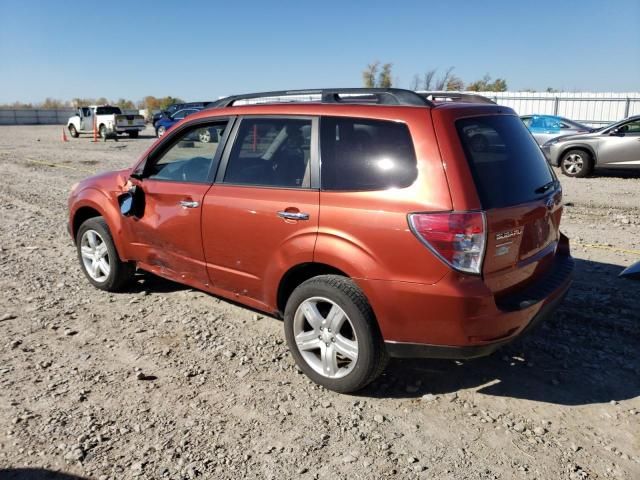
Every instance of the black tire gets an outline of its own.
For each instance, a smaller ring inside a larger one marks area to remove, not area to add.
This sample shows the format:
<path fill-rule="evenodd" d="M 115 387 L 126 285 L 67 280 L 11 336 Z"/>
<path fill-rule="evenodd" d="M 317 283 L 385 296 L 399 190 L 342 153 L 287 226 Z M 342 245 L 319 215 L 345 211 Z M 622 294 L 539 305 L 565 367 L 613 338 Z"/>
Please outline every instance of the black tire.
<path fill-rule="evenodd" d="M 107 137 L 107 129 L 105 125 L 100 125 L 99 130 L 99 135 L 106 143 Z"/>
<path fill-rule="evenodd" d="M 131 281 L 135 272 L 135 264 L 121 261 L 116 249 L 109 229 L 103 217 L 99 216 L 88 219 L 81 224 L 76 235 L 76 241 L 77 253 L 81 268 L 83 272 L 91 284 L 100 289 L 111 292 L 115 292 L 122 291 Z M 88 230 L 92 230 L 99 234 L 107 248 L 108 262 L 110 269 L 109 273 L 104 281 L 97 281 L 92 277 L 85 266 L 81 250 L 83 236 Z"/>
<path fill-rule="evenodd" d="M 588 151 L 573 149 L 564 153 L 560 161 L 560 167 L 563 174 L 570 177 L 583 178 L 588 176 L 592 173 L 594 164 L 593 157 Z"/>
<path fill-rule="evenodd" d="M 166 133 L 166 129 L 164 126 L 160 126 L 156 128 L 156 137 L 160 138 L 162 136 Z"/>
<path fill-rule="evenodd" d="M 139 136 L 139 132 L 137 131 L 129 131 L 128 134 L 130 138 L 138 138 Z"/>
<path fill-rule="evenodd" d="M 74 138 L 78 138 L 79 136 L 79 134 L 74 125 L 69 125 L 68 130 L 70 135 Z"/>
<path fill-rule="evenodd" d="M 310 279 L 304 282 L 295 289 L 287 301 L 284 318 L 285 335 L 290 350 L 299 368 L 314 382 L 328 389 L 343 393 L 355 392 L 363 388 L 377 378 L 387 365 L 388 357 L 372 308 L 361 290 L 350 278 L 336 275 L 322 275 Z M 303 357 L 296 343 L 294 331 L 294 318 L 299 306 L 304 302 L 315 297 L 322 297 L 330 300 L 341 308 L 348 318 L 357 342 L 357 359 L 350 372 L 340 378 L 331 378 L 317 372 Z"/>

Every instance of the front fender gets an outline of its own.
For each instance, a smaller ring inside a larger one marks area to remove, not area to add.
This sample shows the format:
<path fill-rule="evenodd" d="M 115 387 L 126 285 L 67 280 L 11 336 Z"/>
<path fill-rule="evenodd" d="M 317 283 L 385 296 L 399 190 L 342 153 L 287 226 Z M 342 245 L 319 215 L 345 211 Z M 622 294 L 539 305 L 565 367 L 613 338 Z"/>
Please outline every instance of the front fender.
<path fill-rule="evenodd" d="M 116 198 L 118 192 L 105 192 L 96 188 L 88 187 L 77 193 L 70 211 L 70 223 L 72 227 L 77 213 L 81 208 L 86 207 L 92 208 L 100 214 L 104 219 L 108 226 L 117 251 L 122 261 L 131 260 L 131 254 L 128 247 L 128 243 L 124 239 L 127 233 L 126 227 L 123 216 L 121 215 Z"/>
<path fill-rule="evenodd" d="M 577 142 L 572 142 L 565 145 L 563 145 L 557 158 L 557 165 L 559 166 L 561 160 L 567 151 L 574 149 L 580 149 L 588 151 L 590 153 L 595 165 L 597 162 L 597 156 L 594 147 L 588 144 Z"/>

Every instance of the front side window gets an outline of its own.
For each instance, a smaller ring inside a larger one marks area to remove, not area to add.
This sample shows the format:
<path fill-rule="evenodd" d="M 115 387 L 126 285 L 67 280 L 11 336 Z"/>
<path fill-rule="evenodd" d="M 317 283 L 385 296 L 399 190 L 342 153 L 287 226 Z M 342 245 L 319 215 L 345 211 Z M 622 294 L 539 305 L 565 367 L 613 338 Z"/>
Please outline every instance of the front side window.
<path fill-rule="evenodd" d="M 240 124 L 235 141 L 230 153 L 223 182 L 233 184 L 288 188 L 310 188 L 310 160 L 312 121 L 308 119 L 280 118 L 244 118 Z"/>
<path fill-rule="evenodd" d="M 213 161 L 220 157 L 217 155 L 219 146 L 228 123 L 227 120 L 190 128 L 184 132 L 179 133 L 177 139 L 171 138 L 171 145 L 150 162 L 145 168 L 145 177 L 156 180 L 196 183 L 209 183 L 217 167 Z"/>
<path fill-rule="evenodd" d="M 640 120 L 636 120 L 627 123 L 618 128 L 617 132 L 624 134 L 639 135 L 640 133 Z"/>
<path fill-rule="evenodd" d="M 417 160 L 410 133 L 406 124 L 398 122 L 338 117 L 322 117 L 320 133 L 321 159 L 321 181 L 323 190 L 380 190 L 392 188 L 403 188 L 412 184 L 417 177 Z"/>

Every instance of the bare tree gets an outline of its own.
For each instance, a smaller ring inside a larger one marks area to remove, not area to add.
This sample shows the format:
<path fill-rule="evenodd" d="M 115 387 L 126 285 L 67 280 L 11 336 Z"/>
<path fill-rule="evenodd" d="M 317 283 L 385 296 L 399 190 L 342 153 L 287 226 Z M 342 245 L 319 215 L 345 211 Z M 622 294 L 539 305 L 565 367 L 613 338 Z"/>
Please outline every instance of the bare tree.
<path fill-rule="evenodd" d="M 450 66 L 445 72 L 443 76 L 436 81 L 435 86 L 435 90 L 440 91 L 445 90 L 452 73 L 455 68 L 456 67 Z"/>
<path fill-rule="evenodd" d="M 415 74 L 412 81 L 411 88 L 413 90 L 420 90 L 421 88 L 420 80 L 420 76 L 417 74 Z"/>
<path fill-rule="evenodd" d="M 424 75 L 424 81 L 423 86 L 424 90 L 431 90 L 433 81 L 435 75 L 437 70 L 436 69 L 432 69 L 427 71 Z"/>

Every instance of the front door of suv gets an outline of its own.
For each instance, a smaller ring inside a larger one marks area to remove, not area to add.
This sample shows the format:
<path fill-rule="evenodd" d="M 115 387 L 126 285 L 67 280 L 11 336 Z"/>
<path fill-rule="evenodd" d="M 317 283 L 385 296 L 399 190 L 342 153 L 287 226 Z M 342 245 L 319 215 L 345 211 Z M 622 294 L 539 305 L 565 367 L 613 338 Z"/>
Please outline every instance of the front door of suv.
<path fill-rule="evenodd" d="M 291 266 L 312 261 L 318 226 L 319 202 L 317 148 L 317 119 L 297 117 L 244 117 L 235 126 L 229 141 L 214 185 L 204 198 L 203 211 L 203 245 L 210 279 L 214 288 L 256 307 L 270 308 L 273 294 L 282 275 Z"/>
<path fill-rule="evenodd" d="M 130 230 L 135 257 L 146 268 L 157 274 L 204 289 L 209 283 L 203 255 L 201 229 L 201 212 L 204 195 L 209 190 L 218 164 L 225 135 L 217 132 L 223 132 L 229 124 L 228 119 L 182 128 L 166 139 L 149 157 L 141 174 L 142 180 L 132 180 L 143 191 L 144 207 L 138 216 L 128 217 L 126 225 Z M 208 138 L 222 138 L 222 143 L 200 141 L 203 128 L 217 133 Z"/>

